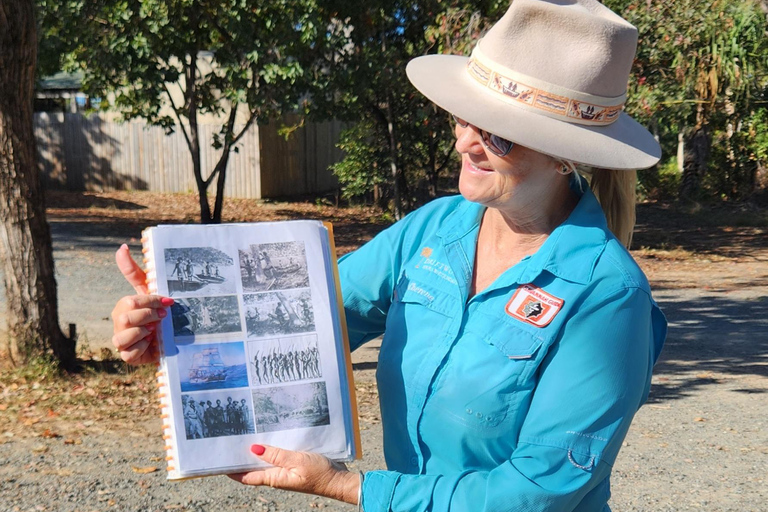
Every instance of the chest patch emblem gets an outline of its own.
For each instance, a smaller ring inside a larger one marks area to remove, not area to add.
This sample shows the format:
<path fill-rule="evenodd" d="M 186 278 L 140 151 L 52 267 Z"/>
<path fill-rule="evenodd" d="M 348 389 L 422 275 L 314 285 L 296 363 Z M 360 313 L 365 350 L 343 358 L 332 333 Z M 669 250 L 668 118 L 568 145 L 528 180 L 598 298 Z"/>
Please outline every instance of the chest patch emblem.
<path fill-rule="evenodd" d="M 519 287 L 507 304 L 505 309 L 506 313 L 515 318 L 538 327 L 544 327 L 552 321 L 564 304 L 563 300 L 545 292 L 541 289 L 530 284 L 526 284 Z"/>

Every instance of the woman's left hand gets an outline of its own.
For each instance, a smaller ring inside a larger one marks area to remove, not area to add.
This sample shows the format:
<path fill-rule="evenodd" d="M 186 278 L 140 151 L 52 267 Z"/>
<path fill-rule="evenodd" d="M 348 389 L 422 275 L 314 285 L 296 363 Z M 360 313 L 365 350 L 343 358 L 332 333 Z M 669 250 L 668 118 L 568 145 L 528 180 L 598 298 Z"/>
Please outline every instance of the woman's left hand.
<path fill-rule="evenodd" d="M 260 458 L 273 466 L 265 469 L 244 473 L 230 474 L 229 477 L 244 484 L 257 486 L 266 485 L 270 487 L 322 496 L 357 505 L 359 482 L 359 476 L 348 471 L 344 465 L 333 461 L 319 454 L 286 450 L 271 446 L 251 445 L 251 451 Z"/>

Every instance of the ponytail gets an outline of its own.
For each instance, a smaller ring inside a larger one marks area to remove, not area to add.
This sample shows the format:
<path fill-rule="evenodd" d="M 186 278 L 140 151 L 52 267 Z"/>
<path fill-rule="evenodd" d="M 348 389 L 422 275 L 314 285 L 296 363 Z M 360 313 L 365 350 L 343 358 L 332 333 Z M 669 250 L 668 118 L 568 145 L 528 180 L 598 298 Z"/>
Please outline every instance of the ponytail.
<path fill-rule="evenodd" d="M 600 203 L 607 220 L 608 227 L 621 243 L 628 249 L 631 243 L 636 219 L 635 207 L 636 203 L 636 185 L 637 175 L 636 171 L 604 169 L 593 169 L 591 174 L 590 187 Z"/>

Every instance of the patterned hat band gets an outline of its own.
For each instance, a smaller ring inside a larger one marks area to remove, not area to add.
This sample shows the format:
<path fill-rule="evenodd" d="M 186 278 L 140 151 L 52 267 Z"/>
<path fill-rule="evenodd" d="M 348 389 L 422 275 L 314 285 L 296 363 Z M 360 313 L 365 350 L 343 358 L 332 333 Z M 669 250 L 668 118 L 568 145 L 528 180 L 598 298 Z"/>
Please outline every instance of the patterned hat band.
<path fill-rule="evenodd" d="M 615 98 L 611 98 L 581 93 L 557 86 L 496 65 L 481 53 L 478 44 L 467 63 L 467 71 L 472 78 L 507 103 L 538 112 L 549 117 L 576 124 L 599 126 L 609 125 L 617 120 L 625 104 L 626 94 Z"/>

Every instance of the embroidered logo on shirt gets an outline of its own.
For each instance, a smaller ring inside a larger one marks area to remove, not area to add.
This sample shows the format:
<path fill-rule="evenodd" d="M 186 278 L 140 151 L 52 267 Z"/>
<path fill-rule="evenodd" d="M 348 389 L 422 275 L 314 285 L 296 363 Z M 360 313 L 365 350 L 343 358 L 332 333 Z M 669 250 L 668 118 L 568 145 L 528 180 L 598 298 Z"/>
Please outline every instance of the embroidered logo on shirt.
<path fill-rule="evenodd" d="M 505 310 L 510 316 L 539 327 L 544 327 L 549 324 L 562 307 L 564 302 L 563 300 L 545 292 L 541 289 L 530 284 L 525 284 L 518 288 L 506 306 Z"/>
<path fill-rule="evenodd" d="M 426 258 L 430 257 L 432 253 L 432 249 L 428 247 L 424 247 L 421 252 L 421 256 L 425 258 Z"/>

